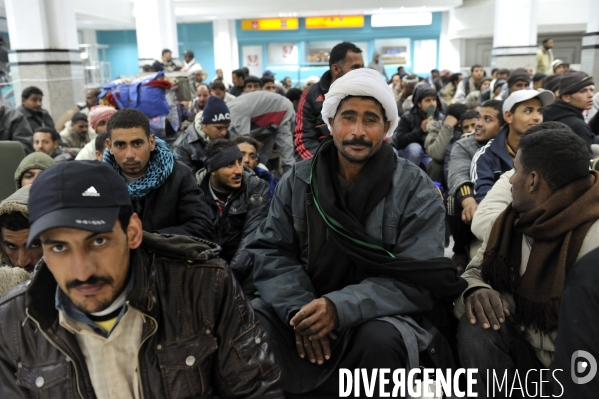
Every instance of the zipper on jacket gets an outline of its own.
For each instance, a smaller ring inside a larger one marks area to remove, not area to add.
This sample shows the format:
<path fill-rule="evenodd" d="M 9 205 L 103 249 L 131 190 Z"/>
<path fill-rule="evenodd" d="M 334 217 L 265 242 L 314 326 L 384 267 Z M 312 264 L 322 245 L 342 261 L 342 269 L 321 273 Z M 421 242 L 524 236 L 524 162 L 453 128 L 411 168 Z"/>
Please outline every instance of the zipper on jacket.
<path fill-rule="evenodd" d="M 154 335 L 157 331 L 158 325 L 155 319 L 148 315 L 147 315 L 129 304 L 129 301 L 127 301 L 126 304 L 129 308 L 139 313 L 144 317 L 146 317 L 152 321 L 154 327 L 152 331 L 144 338 L 142 340 L 139 348 L 137 357 L 138 361 L 137 371 L 139 382 L 139 388 L 141 399 L 144 399 L 145 397 L 143 389 L 143 381 L 141 373 L 141 365 L 139 357 L 141 349 L 147 340 Z"/>
<path fill-rule="evenodd" d="M 40 324 L 30 315 L 27 307 L 25 311 L 27 316 L 35 323 L 38 329 L 47 340 L 58 350 L 66 357 L 67 361 L 71 361 L 73 365 L 75 371 L 75 375 L 76 385 L 78 393 L 82 399 L 85 399 L 81 391 L 79 383 L 79 377 L 76 364 L 75 366 L 74 359 L 67 355 L 64 350 L 60 348 L 61 347 L 49 337 L 41 328 Z"/>

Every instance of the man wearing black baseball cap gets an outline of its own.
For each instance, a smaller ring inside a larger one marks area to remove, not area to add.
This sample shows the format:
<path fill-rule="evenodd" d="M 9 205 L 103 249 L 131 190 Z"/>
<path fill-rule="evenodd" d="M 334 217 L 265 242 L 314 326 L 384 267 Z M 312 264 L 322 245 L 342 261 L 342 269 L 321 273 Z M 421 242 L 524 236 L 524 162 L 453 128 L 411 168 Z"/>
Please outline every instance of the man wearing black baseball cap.
<path fill-rule="evenodd" d="M 32 281 L 13 290 L 0 305 L 0 397 L 99 397 L 194 397 L 212 392 L 217 395 L 250 398 L 283 397 L 279 385 L 279 375 L 265 331 L 257 323 L 251 307 L 223 261 L 215 257 L 219 250 L 218 245 L 183 236 L 162 236 L 142 232 L 141 220 L 133 211 L 126 184 L 110 166 L 93 161 L 61 164 L 42 172 L 31 187 L 29 244 L 39 237 L 45 255 L 38 265 Z"/>
<path fill-rule="evenodd" d="M 590 127 L 585 121 L 583 112 L 592 108 L 593 104 L 594 86 L 593 78 L 585 73 L 578 71 L 569 71 L 561 75 L 559 86 L 559 99 L 554 103 L 544 109 L 545 120 L 550 121 L 557 121 L 565 124 L 587 143 L 590 153 L 590 146 L 594 143 L 595 135 Z"/>

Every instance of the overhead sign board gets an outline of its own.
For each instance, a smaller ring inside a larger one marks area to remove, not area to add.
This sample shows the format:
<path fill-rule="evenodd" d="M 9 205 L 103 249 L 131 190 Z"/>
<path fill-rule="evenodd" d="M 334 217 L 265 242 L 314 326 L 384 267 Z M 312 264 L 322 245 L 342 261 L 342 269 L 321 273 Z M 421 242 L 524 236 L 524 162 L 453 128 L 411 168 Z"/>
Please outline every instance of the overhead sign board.
<path fill-rule="evenodd" d="M 278 18 L 274 19 L 262 19 L 246 20 L 242 20 L 242 30 L 256 31 L 267 30 L 297 30 L 299 25 L 298 18 Z"/>
<path fill-rule="evenodd" d="M 320 29 L 343 28 L 360 28 L 364 26 L 364 16 L 332 16 L 330 17 L 307 17 L 305 20 L 307 30 L 308 29 Z"/>

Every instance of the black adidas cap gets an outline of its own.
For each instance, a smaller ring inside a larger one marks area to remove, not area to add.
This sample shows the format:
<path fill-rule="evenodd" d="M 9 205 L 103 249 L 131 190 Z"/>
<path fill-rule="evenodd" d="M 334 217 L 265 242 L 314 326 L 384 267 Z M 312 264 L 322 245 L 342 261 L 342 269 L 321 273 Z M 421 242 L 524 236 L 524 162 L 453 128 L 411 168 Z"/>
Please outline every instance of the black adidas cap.
<path fill-rule="evenodd" d="M 115 224 L 121 206 L 131 206 L 131 202 L 126 184 L 122 177 L 109 165 L 98 161 L 71 161 L 57 164 L 41 172 L 32 185 L 28 202 L 30 229 L 27 246 L 46 230 L 62 227 L 72 228 L 101 233 L 111 231 Z"/>

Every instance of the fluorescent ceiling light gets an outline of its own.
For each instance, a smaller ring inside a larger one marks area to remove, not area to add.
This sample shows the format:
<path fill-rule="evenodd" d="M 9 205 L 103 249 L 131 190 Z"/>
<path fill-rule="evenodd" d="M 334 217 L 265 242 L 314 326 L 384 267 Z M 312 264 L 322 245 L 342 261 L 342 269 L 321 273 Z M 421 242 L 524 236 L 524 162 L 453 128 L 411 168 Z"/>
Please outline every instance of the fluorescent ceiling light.
<path fill-rule="evenodd" d="M 430 25 L 432 22 L 432 12 L 420 12 L 418 13 L 409 13 L 387 14 L 375 14 L 371 16 L 371 27 L 385 27 L 408 26 Z"/>

